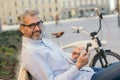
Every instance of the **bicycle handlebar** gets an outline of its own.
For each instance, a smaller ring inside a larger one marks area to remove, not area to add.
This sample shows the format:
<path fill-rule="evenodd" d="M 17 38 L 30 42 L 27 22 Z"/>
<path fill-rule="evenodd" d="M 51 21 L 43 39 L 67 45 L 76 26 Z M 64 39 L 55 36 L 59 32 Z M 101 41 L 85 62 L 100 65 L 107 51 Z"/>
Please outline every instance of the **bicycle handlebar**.
<path fill-rule="evenodd" d="M 86 35 L 90 36 L 90 34 L 83 29 L 85 28 L 78 26 L 80 27 L 71 26 L 71 29 L 78 30 L 80 31 L 78 32 L 81 32 Z"/>

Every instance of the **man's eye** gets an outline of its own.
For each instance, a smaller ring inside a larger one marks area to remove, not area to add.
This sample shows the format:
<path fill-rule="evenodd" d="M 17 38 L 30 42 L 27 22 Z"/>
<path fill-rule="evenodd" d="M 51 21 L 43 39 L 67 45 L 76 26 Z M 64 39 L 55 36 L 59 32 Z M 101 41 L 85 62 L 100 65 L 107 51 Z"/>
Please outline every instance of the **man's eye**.
<path fill-rule="evenodd" d="M 41 27 L 43 25 L 40 23 L 36 25 L 39 27 Z"/>
<path fill-rule="evenodd" d="M 31 28 L 33 28 L 37 25 L 31 24 L 33 25 L 30 25 Z"/>

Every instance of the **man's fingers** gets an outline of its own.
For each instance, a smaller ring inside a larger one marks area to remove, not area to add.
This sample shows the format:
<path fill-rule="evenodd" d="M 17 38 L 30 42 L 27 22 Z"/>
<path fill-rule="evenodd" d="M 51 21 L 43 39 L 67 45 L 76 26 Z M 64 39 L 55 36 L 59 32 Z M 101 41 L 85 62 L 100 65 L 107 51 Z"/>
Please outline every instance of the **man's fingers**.
<path fill-rule="evenodd" d="M 75 51 L 73 52 L 77 52 L 81 50 L 77 48 L 73 50 Z"/>
<path fill-rule="evenodd" d="M 90 52 L 86 52 L 85 49 L 80 55 L 81 57 L 88 58 L 90 57 Z"/>
<path fill-rule="evenodd" d="M 81 53 L 81 56 L 85 57 L 83 56 L 88 56 L 88 54 L 85 50 Z"/>
<path fill-rule="evenodd" d="M 73 51 L 73 52 L 80 53 L 80 51 L 84 48 L 80 47 L 76 47 Z"/>
<path fill-rule="evenodd" d="M 84 48 L 79 46 L 77 47 L 80 51 L 81 50 Z"/>

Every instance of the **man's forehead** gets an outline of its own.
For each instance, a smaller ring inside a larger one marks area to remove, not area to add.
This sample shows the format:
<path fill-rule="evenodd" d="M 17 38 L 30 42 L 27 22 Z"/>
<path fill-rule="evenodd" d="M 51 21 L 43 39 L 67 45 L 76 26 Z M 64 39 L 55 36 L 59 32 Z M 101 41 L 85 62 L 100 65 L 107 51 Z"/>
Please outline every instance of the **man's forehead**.
<path fill-rule="evenodd" d="M 28 15 L 24 17 L 24 21 L 25 23 L 36 22 L 40 20 L 39 16 L 35 15 L 33 16 Z"/>
<path fill-rule="evenodd" d="M 25 15 L 24 18 L 34 18 L 38 19 L 40 17 L 37 15 Z"/>

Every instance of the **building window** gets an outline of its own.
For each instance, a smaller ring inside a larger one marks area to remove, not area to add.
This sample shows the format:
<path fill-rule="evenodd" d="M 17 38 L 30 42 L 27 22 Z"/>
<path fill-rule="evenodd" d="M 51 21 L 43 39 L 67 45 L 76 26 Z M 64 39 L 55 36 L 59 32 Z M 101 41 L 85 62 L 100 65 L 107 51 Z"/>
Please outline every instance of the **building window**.
<path fill-rule="evenodd" d="M 63 2 L 63 8 L 65 8 L 65 2 Z"/>
<path fill-rule="evenodd" d="M 9 19 L 10 24 L 13 24 L 13 20 L 11 19 Z"/>
<path fill-rule="evenodd" d="M 103 0 L 103 4 L 106 5 L 107 3 L 107 1 L 105 0 Z"/>
<path fill-rule="evenodd" d="M 24 1 L 21 1 L 22 7 L 24 5 Z"/>
<path fill-rule="evenodd" d="M 68 11 L 68 17 L 71 18 L 72 17 L 71 12 L 72 11 Z"/>
<path fill-rule="evenodd" d="M 4 21 L 4 24 L 6 24 L 6 21 Z"/>
<path fill-rule="evenodd" d="M 63 14 L 66 14 L 66 12 L 63 12 Z"/>
<path fill-rule="evenodd" d="M 4 8 L 3 2 L 2 4 L 1 2 L 1 7 Z"/>
<path fill-rule="evenodd" d="M 52 0 L 48 0 L 49 4 L 51 1 Z"/>
<path fill-rule="evenodd" d="M 82 17 L 84 13 L 83 10 L 78 11 L 80 12 L 80 17 Z"/>
<path fill-rule="evenodd" d="M 56 6 L 56 11 L 58 11 L 58 8 Z"/>
<path fill-rule="evenodd" d="M 104 0 L 102 0 L 102 6 L 104 4 Z"/>
<path fill-rule="evenodd" d="M 44 4 L 44 0 L 42 0 L 43 5 Z"/>
<path fill-rule="evenodd" d="M 35 0 L 35 3 L 38 4 L 38 0 Z"/>
<path fill-rule="evenodd" d="M 9 16 L 11 16 L 11 12 L 9 12 Z"/>
<path fill-rule="evenodd" d="M 5 15 L 3 10 L 3 14 L 2 12 L 3 16 Z"/>
<path fill-rule="evenodd" d="M 97 4 L 97 0 L 92 0 L 92 4 L 93 6 Z"/>
<path fill-rule="evenodd" d="M 18 12 L 16 9 L 16 14 L 17 16 Z"/>
<path fill-rule="evenodd" d="M 76 1 L 76 6 L 79 7 L 80 5 L 80 1 L 78 1 L 77 3 Z"/>
<path fill-rule="evenodd" d="M 73 8 L 75 7 L 75 2 L 76 1 L 72 0 L 71 5 L 72 9 Z"/>
<path fill-rule="evenodd" d="M 51 12 L 51 8 L 49 8 L 49 12 Z"/>
<path fill-rule="evenodd" d="M 57 0 L 55 0 L 55 3 L 57 3 Z"/>
<path fill-rule="evenodd" d="M 86 0 L 83 0 L 82 2 L 82 6 L 86 6 Z"/>
<path fill-rule="evenodd" d="M 43 14 L 45 12 L 45 8 L 43 8 Z"/>
<path fill-rule="evenodd" d="M 98 5 L 102 5 L 102 1 L 100 0 L 98 0 Z"/>
<path fill-rule="evenodd" d="M 40 14 L 39 9 L 38 8 L 34 9 Z"/>
<path fill-rule="evenodd" d="M 90 0 L 88 0 L 87 3 L 88 6 L 90 6 L 92 1 Z"/>
<path fill-rule="evenodd" d="M 31 5 L 31 0 L 28 1 L 29 5 Z"/>
<path fill-rule="evenodd" d="M 65 7 L 65 8 L 69 8 L 69 2 L 66 2 Z"/>
<path fill-rule="evenodd" d="M 17 2 L 15 2 L 15 8 L 17 6 Z"/>

